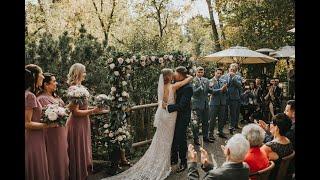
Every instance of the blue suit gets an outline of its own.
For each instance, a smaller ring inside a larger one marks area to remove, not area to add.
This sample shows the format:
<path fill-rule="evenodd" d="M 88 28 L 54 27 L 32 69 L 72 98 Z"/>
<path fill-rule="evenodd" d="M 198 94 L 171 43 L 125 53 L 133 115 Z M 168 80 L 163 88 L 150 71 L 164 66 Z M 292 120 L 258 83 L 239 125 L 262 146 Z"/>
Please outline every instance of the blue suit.
<path fill-rule="evenodd" d="M 210 121 L 209 132 L 210 136 L 213 136 L 214 134 L 214 130 L 216 122 L 216 118 L 218 115 L 218 129 L 219 133 L 223 133 L 223 127 L 225 123 L 225 109 L 227 101 L 227 92 L 222 92 L 222 90 L 221 90 L 223 86 L 226 82 L 224 79 L 216 79 L 214 76 L 211 80 L 214 85 L 210 88 L 212 89 L 212 93 L 210 103 Z"/>
<path fill-rule="evenodd" d="M 209 127 L 208 122 L 208 114 L 209 110 L 208 105 L 208 94 L 211 90 L 209 88 L 209 80 L 203 76 L 200 80 L 197 76 L 193 81 L 193 87 L 192 106 L 192 110 L 195 111 L 196 115 L 202 123 L 202 133 L 204 138 L 208 138 L 208 131 Z M 197 128 L 193 128 L 192 130 L 193 132 L 194 140 L 198 140 L 199 129 Z"/>
<path fill-rule="evenodd" d="M 228 85 L 227 96 L 227 101 L 229 106 L 230 116 L 231 117 L 230 121 L 230 125 L 229 129 L 235 129 L 238 125 L 240 110 L 240 96 L 242 89 L 242 77 L 238 75 L 235 75 L 232 77 L 228 74 L 225 75 L 220 77 L 226 81 Z"/>
<path fill-rule="evenodd" d="M 168 111 L 169 113 L 177 111 L 177 116 L 174 134 L 171 150 L 171 162 L 175 165 L 178 161 L 178 157 L 180 158 L 181 162 L 181 164 L 186 164 L 187 162 L 187 138 L 186 133 L 191 117 L 191 98 L 193 94 L 193 88 L 191 84 L 190 83 L 183 86 L 176 91 L 176 104 L 171 104 L 167 106 Z"/>

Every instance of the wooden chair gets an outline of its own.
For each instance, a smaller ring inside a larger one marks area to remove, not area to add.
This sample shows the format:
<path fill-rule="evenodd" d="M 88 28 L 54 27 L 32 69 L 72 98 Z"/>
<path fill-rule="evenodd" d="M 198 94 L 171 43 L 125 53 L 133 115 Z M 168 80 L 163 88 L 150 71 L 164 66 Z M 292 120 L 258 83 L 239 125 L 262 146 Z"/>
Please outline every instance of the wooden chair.
<path fill-rule="evenodd" d="M 294 157 L 295 155 L 295 151 L 294 151 L 289 155 L 287 156 L 282 158 L 278 171 L 277 175 L 276 180 L 281 180 L 285 179 L 287 172 L 289 164 Z"/>
<path fill-rule="evenodd" d="M 256 172 L 249 174 L 249 178 L 252 179 L 250 178 L 255 178 L 257 180 L 268 180 L 272 169 L 275 167 L 275 163 L 273 161 L 269 161 L 269 166 L 266 168 Z"/>

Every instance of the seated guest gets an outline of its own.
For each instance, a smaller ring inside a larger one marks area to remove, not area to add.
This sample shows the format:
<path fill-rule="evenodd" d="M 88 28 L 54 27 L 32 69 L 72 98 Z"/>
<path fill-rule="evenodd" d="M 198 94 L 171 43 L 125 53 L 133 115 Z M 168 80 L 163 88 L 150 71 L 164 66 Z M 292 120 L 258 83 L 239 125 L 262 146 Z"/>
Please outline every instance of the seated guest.
<path fill-rule="evenodd" d="M 225 146 L 221 145 L 223 151 L 226 158 L 226 162 L 220 167 L 213 167 L 213 164 L 209 160 L 208 154 L 205 150 L 201 148 L 201 160 L 202 166 L 201 164 L 202 169 L 207 173 L 203 178 L 205 180 L 211 180 L 215 179 L 226 180 L 235 180 L 233 179 L 242 180 L 249 180 L 249 168 L 247 164 L 243 162 L 248 151 L 250 146 L 248 142 L 243 135 L 239 134 L 235 134 L 234 136 L 230 138 Z M 197 167 L 197 154 L 192 145 L 190 143 L 188 151 L 188 180 L 199 180 L 199 173 Z"/>
<path fill-rule="evenodd" d="M 270 124 L 270 131 L 274 137 L 272 141 L 268 142 L 260 148 L 267 154 L 269 160 L 275 161 L 275 167 L 272 171 L 270 175 L 271 179 L 274 179 L 278 170 L 281 161 L 283 157 L 290 155 L 293 151 L 293 147 L 291 142 L 290 141 L 287 137 L 285 137 L 286 133 L 290 130 L 292 124 L 291 121 L 287 115 L 283 113 L 278 113 L 280 114 L 275 115 Z"/>
<path fill-rule="evenodd" d="M 265 152 L 260 150 L 260 148 L 263 143 L 264 138 L 265 134 L 264 130 L 258 125 L 256 124 L 249 124 L 245 126 L 244 126 L 242 130 L 242 135 L 249 141 L 250 147 L 249 152 L 246 154 L 244 162 L 248 164 L 250 169 L 250 173 L 253 173 L 266 168 L 269 166 L 269 161 L 267 156 Z M 254 179 L 256 178 L 252 178 L 250 179 Z"/>

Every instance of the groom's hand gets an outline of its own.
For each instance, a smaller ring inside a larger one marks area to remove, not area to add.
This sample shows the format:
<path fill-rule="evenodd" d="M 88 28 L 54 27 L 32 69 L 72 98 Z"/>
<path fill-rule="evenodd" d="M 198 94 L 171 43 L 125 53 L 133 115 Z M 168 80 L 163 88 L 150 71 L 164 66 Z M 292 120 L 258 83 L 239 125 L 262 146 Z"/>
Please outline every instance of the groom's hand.
<path fill-rule="evenodd" d="M 194 146 L 191 144 L 189 144 L 188 149 L 188 162 L 197 162 L 197 153 L 194 149 Z"/>

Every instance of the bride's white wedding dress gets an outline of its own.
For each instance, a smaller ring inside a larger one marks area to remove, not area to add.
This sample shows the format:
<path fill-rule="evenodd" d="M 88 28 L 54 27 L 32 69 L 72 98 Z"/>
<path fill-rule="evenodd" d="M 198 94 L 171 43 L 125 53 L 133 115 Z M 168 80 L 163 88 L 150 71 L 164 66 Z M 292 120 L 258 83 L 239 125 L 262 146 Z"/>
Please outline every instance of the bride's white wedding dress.
<path fill-rule="evenodd" d="M 162 180 L 168 177 L 171 171 L 171 159 L 170 161 L 171 153 L 171 148 L 174 134 L 177 112 L 170 113 L 161 107 L 163 96 L 163 79 L 162 74 L 159 79 L 158 90 L 158 99 L 159 105 L 155 117 L 154 126 L 157 127 L 156 131 L 153 138 L 150 146 L 146 152 L 140 160 L 129 169 L 115 176 L 106 178 L 104 179 L 111 180 Z M 170 85 L 168 100 L 168 104 L 174 104 L 175 102 L 174 93 L 172 87 Z"/>

